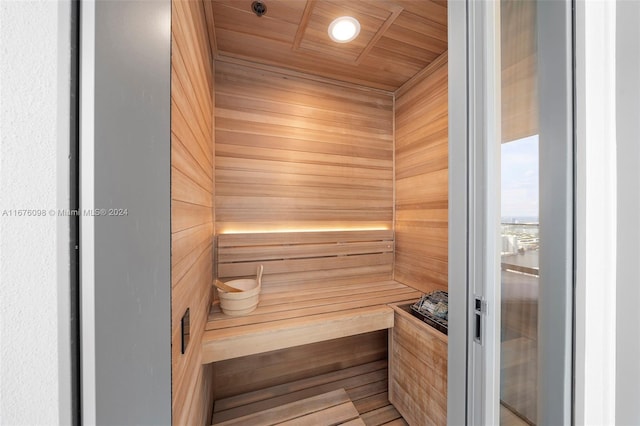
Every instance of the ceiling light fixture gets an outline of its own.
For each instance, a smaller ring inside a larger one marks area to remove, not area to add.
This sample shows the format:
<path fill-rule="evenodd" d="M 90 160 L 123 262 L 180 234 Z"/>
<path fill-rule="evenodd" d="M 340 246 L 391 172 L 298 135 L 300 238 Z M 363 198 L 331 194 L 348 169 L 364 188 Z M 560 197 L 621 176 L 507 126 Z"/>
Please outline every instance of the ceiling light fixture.
<path fill-rule="evenodd" d="M 360 31 L 360 24 L 358 20 L 350 16 L 342 16 L 332 21 L 328 28 L 328 34 L 332 40 L 338 43 L 346 43 L 355 39 L 358 35 Z"/>

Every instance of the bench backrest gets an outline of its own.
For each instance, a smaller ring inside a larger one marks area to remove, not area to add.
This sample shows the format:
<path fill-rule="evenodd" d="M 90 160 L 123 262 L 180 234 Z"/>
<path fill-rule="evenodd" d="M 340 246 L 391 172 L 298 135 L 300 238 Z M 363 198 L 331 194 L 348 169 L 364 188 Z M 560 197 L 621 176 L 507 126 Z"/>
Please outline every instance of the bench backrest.
<path fill-rule="evenodd" d="M 365 231 L 337 231 L 225 234 L 217 235 L 217 276 L 224 281 L 235 278 L 255 276 L 257 265 L 264 264 L 263 285 L 293 284 L 301 282 L 339 281 L 344 280 L 350 281 L 385 280 L 392 278 L 394 241 L 392 230 L 370 230 Z"/>

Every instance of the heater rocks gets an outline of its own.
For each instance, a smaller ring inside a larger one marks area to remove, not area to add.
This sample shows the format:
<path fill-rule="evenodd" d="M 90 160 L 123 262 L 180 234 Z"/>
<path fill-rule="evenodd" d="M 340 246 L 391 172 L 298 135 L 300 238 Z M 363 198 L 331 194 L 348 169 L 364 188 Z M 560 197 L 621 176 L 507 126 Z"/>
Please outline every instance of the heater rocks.
<path fill-rule="evenodd" d="M 443 333 L 448 335 L 448 293 L 443 291 L 435 291 L 431 293 L 423 295 L 419 301 L 411 305 L 411 313 L 426 323 L 432 326 Z"/>

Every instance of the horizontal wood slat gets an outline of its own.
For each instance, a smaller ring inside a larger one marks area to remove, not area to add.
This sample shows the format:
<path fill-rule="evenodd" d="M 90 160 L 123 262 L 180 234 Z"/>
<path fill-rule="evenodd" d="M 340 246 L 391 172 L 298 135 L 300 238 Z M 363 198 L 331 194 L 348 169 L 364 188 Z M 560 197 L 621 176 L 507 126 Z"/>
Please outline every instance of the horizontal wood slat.
<path fill-rule="evenodd" d="M 217 236 L 217 243 L 219 248 L 245 246 L 271 245 L 278 244 L 284 245 L 293 244 L 341 243 L 362 242 L 374 240 L 393 240 L 393 230 L 382 230 L 360 231 L 333 231 L 311 232 L 282 232 L 234 234 L 221 234 Z"/>
<path fill-rule="evenodd" d="M 363 255 L 342 256 L 286 260 L 265 261 L 261 260 L 250 262 L 223 264 L 219 262 L 218 272 L 218 276 L 223 278 L 253 275 L 260 264 L 264 265 L 266 275 L 277 273 L 283 273 L 313 271 L 332 269 L 344 269 L 363 266 L 386 265 L 391 265 L 393 258 L 393 253 L 385 253 L 381 254 Z"/>
<path fill-rule="evenodd" d="M 391 94 L 333 84 L 271 70 L 258 69 L 252 66 L 216 61 L 216 97 L 215 101 L 216 145 L 215 173 L 216 177 L 216 228 L 221 233 L 255 230 L 324 229 L 337 223 L 339 228 L 365 228 L 372 222 L 391 229 L 393 217 L 393 98 Z"/>
<path fill-rule="evenodd" d="M 314 245 L 283 247 L 272 247 L 268 249 L 263 249 L 262 254 L 264 260 L 285 259 L 299 259 L 308 257 L 327 256 L 346 256 L 367 253 L 387 253 L 393 251 L 393 245 L 385 242 L 375 242 L 371 243 L 355 243 Z M 250 252 L 256 249 L 240 248 L 238 249 L 229 249 L 218 255 L 219 262 L 240 262 L 255 259 L 255 256 Z"/>
<path fill-rule="evenodd" d="M 266 287 L 263 286 L 263 292 L 280 291 L 291 290 L 293 286 L 303 284 L 305 287 L 309 286 L 326 285 L 330 282 L 342 281 L 346 284 L 350 284 L 356 282 L 362 282 L 363 279 L 369 282 L 383 281 L 390 279 L 393 269 L 391 264 L 383 264 L 379 265 L 370 265 L 359 267 L 323 270 L 315 270 L 303 272 L 288 272 L 280 274 L 271 274 L 263 278 Z"/>
<path fill-rule="evenodd" d="M 317 245 L 301 245 L 285 247 L 278 246 L 265 248 L 261 249 L 261 255 L 265 260 L 299 258 L 323 256 L 338 256 L 353 255 L 365 253 L 384 253 L 393 251 L 393 245 L 389 242 L 372 242 L 370 243 L 341 243 Z M 219 262 L 240 262 L 255 259 L 254 251 L 254 247 L 249 248 L 243 247 L 235 249 L 226 249 L 218 255 Z"/>
<path fill-rule="evenodd" d="M 321 275 L 316 280 L 331 270 L 344 270 L 348 275 L 350 269 L 373 267 L 384 265 L 391 266 L 393 261 L 393 232 L 386 230 L 379 231 L 276 233 L 250 234 L 222 234 L 217 237 L 218 251 L 218 277 L 223 278 L 236 277 L 253 275 L 258 265 L 264 265 L 264 283 L 283 281 L 283 275 L 308 272 L 307 280 L 314 281 L 315 273 L 321 271 Z M 273 274 L 280 274 L 277 280 L 271 280 Z"/>
<path fill-rule="evenodd" d="M 425 292 L 448 289 L 448 246 L 447 242 L 448 216 L 448 88 L 448 57 L 446 51 L 420 74 L 396 92 L 396 157 L 395 180 L 396 184 L 395 251 L 394 279 Z"/>

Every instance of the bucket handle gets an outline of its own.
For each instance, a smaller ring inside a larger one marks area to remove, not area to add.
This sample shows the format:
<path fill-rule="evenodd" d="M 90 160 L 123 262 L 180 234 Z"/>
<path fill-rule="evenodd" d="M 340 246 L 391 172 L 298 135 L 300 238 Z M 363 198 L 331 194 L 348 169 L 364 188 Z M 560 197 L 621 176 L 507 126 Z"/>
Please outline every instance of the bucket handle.
<path fill-rule="evenodd" d="M 264 267 L 261 263 L 257 268 L 257 285 L 260 286 L 261 286 L 261 281 Z"/>

